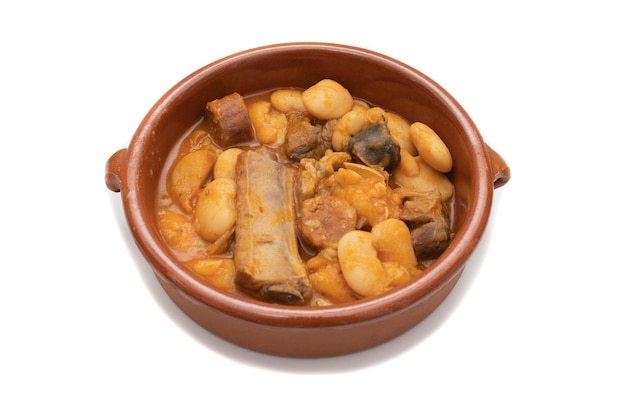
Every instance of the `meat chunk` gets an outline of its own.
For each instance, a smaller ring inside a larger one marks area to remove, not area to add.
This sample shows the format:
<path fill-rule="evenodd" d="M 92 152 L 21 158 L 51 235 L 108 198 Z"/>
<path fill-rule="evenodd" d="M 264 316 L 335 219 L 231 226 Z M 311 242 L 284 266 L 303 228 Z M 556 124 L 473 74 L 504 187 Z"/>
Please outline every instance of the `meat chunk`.
<path fill-rule="evenodd" d="M 215 143 L 222 148 L 227 148 L 251 141 L 253 138 L 253 128 L 242 96 L 238 93 L 234 93 L 212 101 L 206 104 L 206 118 L 208 130 Z"/>
<path fill-rule="evenodd" d="M 266 301 L 284 304 L 302 304 L 311 297 L 312 288 L 307 276 L 306 268 L 299 254 L 296 233 L 296 216 L 293 187 L 293 176 L 289 169 L 267 157 L 253 151 L 244 151 L 238 157 L 236 167 L 237 181 L 236 204 L 237 219 L 235 233 L 236 241 L 234 253 L 236 272 L 235 282 L 240 289 L 256 297 Z"/>
<path fill-rule="evenodd" d="M 314 196 L 319 183 L 322 179 L 332 174 L 346 162 L 351 161 L 351 156 L 344 152 L 335 152 L 328 150 L 323 157 L 318 160 L 310 158 L 305 158 L 300 161 L 298 173 L 296 179 L 296 196 L 299 204 L 306 199 Z"/>
<path fill-rule="evenodd" d="M 411 230 L 411 238 L 415 253 L 420 260 L 433 259 L 442 253 L 449 245 L 453 237 L 450 227 L 449 214 L 449 208 L 447 204 L 442 201 L 441 193 L 437 190 L 425 192 L 418 192 L 410 191 L 402 193 L 404 199 L 400 218 L 406 222 Z"/>
<path fill-rule="evenodd" d="M 326 195 L 310 198 L 304 201 L 301 208 L 300 229 L 303 239 L 308 243 L 318 248 L 322 248 L 327 247 L 336 248 L 339 240 L 344 234 L 356 228 L 357 220 L 357 214 L 355 208 L 346 201 L 338 197 Z"/>
<path fill-rule="evenodd" d="M 411 232 L 412 243 L 417 257 L 421 260 L 434 259 L 444 251 L 448 246 L 450 242 L 450 236 L 448 228 L 436 221 L 432 221 L 415 228 Z"/>
<path fill-rule="evenodd" d="M 306 158 L 318 159 L 322 157 L 327 149 L 332 148 L 331 137 L 325 131 L 322 125 L 312 124 L 310 119 L 301 113 L 288 114 L 285 138 L 287 145 L 287 154 L 291 159 L 299 160 Z"/>
<path fill-rule="evenodd" d="M 385 123 L 381 122 L 372 125 L 363 130 L 351 138 L 348 143 L 346 151 L 366 165 L 371 166 L 379 166 L 385 169 L 386 171 L 391 172 L 398 166 L 400 159 L 400 147 L 392 137 Z"/>

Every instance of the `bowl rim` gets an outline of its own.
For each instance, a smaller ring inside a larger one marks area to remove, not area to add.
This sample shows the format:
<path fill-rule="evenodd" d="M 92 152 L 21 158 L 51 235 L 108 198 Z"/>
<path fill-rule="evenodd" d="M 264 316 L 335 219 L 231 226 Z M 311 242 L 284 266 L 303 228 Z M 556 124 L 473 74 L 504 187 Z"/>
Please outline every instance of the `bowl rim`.
<path fill-rule="evenodd" d="M 137 245 L 154 270 L 161 278 L 169 281 L 194 301 L 205 304 L 225 314 L 247 321 L 282 327 L 322 327 L 347 325 L 380 318 L 392 314 L 397 314 L 417 303 L 426 302 L 429 294 L 442 287 L 463 269 L 467 260 L 476 247 L 485 229 L 492 203 L 493 183 L 486 146 L 475 124 L 454 97 L 433 80 L 418 70 L 396 59 L 374 51 L 355 46 L 322 42 L 292 42 L 259 46 L 232 54 L 212 62 L 196 70 L 171 87 L 151 108 L 138 127 L 129 145 L 125 178 L 121 185 L 124 209 Z M 317 307 L 276 305 L 248 298 L 203 284 L 171 254 L 154 227 L 148 227 L 149 220 L 142 211 L 137 184 L 141 169 L 137 162 L 141 153 L 140 149 L 150 143 L 152 129 L 167 112 L 167 106 L 180 99 L 199 82 L 223 66 L 242 61 L 258 56 L 296 50 L 302 52 L 316 51 L 326 53 L 357 55 L 372 60 L 376 65 L 391 66 L 396 71 L 419 78 L 423 87 L 445 105 L 454 116 L 471 145 L 478 175 L 471 179 L 471 190 L 466 215 L 449 247 L 422 274 L 419 278 L 383 294 L 344 304 Z"/>

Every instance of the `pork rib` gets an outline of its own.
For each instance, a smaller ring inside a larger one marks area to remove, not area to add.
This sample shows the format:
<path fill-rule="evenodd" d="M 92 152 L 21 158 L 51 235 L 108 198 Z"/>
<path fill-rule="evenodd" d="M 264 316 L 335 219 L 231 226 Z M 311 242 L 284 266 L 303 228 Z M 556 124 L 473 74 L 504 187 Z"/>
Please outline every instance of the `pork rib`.
<path fill-rule="evenodd" d="M 234 260 L 236 268 L 236 284 L 244 291 L 266 301 L 284 304 L 303 304 L 311 296 L 312 288 L 307 276 L 306 268 L 299 254 L 296 233 L 296 217 L 292 173 L 283 165 L 267 157 L 253 151 L 245 151 L 239 155 L 236 166 L 237 182 L 236 207 L 237 215 Z"/>

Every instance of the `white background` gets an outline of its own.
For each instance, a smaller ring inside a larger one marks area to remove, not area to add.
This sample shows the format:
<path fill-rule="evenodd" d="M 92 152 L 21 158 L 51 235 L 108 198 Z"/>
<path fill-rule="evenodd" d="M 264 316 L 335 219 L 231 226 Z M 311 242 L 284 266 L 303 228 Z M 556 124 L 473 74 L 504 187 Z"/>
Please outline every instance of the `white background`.
<path fill-rule="evenodd" d="M 82 2 L 60 1 L 3 2 L 0 8 L 0 215 L 1 259 L 0 318 L 0 416 L 271 415 L 327 416 L 347 415 L 502 416 L 557 415 L 626 416 L 626 288 L 623 199 L 626 105 L 625 14 L 617 1 L 547 1 L 503 2 L 468 1 L 342 2 L 133 1 Z M 210 335 L 184 316 L 162 291 L 134 245 L 124 219 L 120 195 L 108 191 L 103 180 L 107 157 L 125 146 L 151 105 L 182 77 L 220 57 L 256 46 L 289 41 L 326 41 L 361 46 L 400 59 L 429 75 L 455 96 L 473 118 L 487 142 L 509 162 L 512 181 L 496 192 L 489 226 L 461 281 L 439 309 L 414 329 L 383 346 L 344 357 L 310 360 L 279 358 L 244 350 Z"/>

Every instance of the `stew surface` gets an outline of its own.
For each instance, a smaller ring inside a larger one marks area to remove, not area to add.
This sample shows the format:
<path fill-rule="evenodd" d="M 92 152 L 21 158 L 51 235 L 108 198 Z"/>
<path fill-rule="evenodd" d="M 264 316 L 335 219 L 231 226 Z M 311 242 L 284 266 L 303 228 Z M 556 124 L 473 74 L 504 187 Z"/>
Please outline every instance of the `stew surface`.
<path fill-rule="evenodd" d="M 453 167 L 452 159 L 443 139 L 428 126 L 418 121 L 410 121 L 353 96 L 334 80 L 323 80 L 305 90 L 286 88 L 246 97 L 234 93 L 207 103 L 204 117 L 175 147 L 162 172 L 156 204 L 159 230 L 175 256 L 204 283 L 268 302 L 295 305 L 322 306 L 348 302 L 380 294 L 418 278 L 427 264 L 442 253 L 454 237 L 450 227 L 450 213 L 455 187 L 446 175 Z"/>

